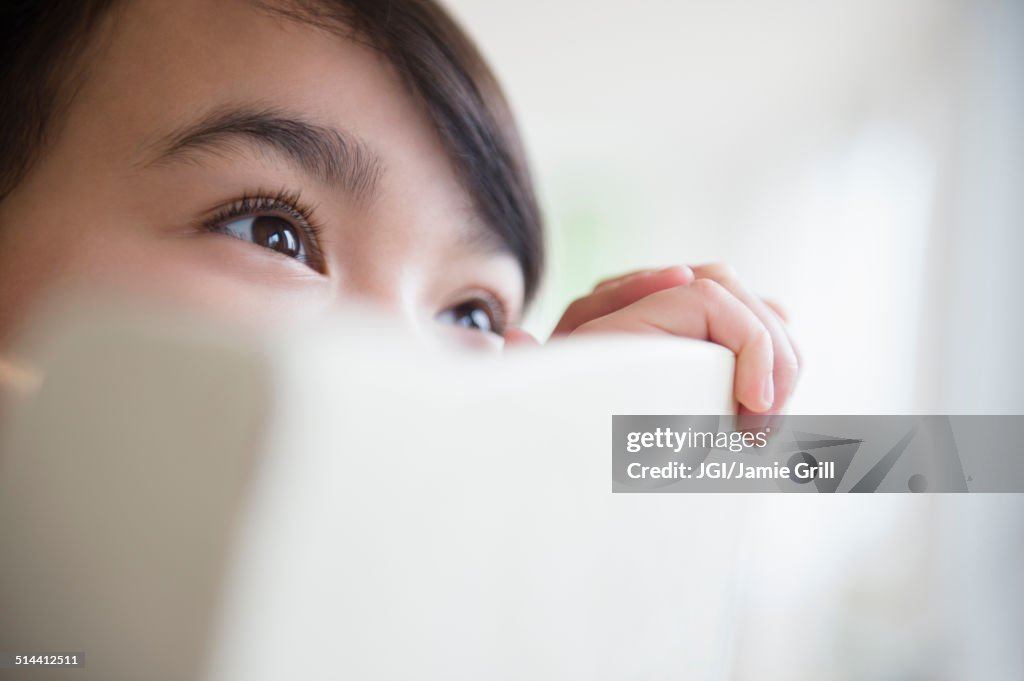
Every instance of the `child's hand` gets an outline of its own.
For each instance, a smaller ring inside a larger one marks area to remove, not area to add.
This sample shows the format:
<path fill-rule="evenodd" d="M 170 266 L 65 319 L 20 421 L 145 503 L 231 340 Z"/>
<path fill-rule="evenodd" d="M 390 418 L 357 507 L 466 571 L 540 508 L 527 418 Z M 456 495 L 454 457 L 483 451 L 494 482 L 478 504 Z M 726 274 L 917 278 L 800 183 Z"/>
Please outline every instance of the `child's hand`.
<path fill-rule="evenodd" d="M 742 411 L 779 413 L 792 392 L 799 373 L 799 355 L 785 327 L 785 317 L 778 307 L 750 293 L 728 265 L 715 264 L 692 267 L 680 266 L 654 271 L 642 271 L 602 282 L 588 295 L 578 299 L 569 306 L 554 331 L 554 336 L 588 333 L 661 333 L 715 342 L 733 350 L 737 356 L 734 393 Z"/>

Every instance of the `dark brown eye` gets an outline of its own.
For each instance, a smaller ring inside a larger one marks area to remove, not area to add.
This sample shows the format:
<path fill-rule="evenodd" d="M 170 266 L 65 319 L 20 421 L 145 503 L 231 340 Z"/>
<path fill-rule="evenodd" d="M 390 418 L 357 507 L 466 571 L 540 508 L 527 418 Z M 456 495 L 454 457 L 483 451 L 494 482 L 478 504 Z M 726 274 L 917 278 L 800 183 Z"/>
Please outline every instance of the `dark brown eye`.
<path fill-rule="evenodd" d="M 254 243 L 265 247 L 293 258 L 298 258 L 302 251 L 301 239 L 297 229 L 284 219 L 276 216 L 260 216 L 252 219 L 251 230 Z"/>
<path fill-rule="evenodd" d="M 262 215 L 240 218 L 224 222 L 218 231 L 242 240 L 250 242 L 299 261 L 311 267 L 308 250 L 305 244 L 302 230 L 283 217 L 271 215 Z"/>
<path fill-rule="evenodd" d="M 438 314 L 436 318 L 439 322 L 463 328 L 500 335 L 504 333 L 501 309 L 496 309 L 496 305 L 481 299 L 475 299 L 460 303 L 445 310 Z"/>

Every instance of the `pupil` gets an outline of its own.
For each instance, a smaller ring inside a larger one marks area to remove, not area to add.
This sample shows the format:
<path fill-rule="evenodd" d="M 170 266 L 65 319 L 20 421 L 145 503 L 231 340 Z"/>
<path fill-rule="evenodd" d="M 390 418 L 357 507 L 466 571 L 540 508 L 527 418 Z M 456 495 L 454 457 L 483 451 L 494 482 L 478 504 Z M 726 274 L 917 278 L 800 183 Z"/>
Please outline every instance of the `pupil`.
<path fill-rule="evenodd" d="M 259 244 L 273 250 L 292 257 L 298 257 L 301 247 L 299 239 L 293 226 L 283 219 L 273 216 L 262 216 L 255 219 L 252 226 L 254 240 Z"/>
<path fill-rule="evenodd" d="M 479 329 L 483 331 L 490 331 L 491 327 L 490 320 L 485 311 L 477 307 L 473 307 L 469 305 L 459 307 L 457 319 L 457 324 L 462 327 Z"/>

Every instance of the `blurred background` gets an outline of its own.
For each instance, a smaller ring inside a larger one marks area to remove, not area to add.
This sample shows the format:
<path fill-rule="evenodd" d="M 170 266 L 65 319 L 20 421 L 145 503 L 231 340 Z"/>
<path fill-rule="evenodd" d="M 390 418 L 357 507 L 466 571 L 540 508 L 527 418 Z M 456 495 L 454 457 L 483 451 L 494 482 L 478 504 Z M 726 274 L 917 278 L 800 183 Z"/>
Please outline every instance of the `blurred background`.
<path fill-rule="evenodd" d="M 717 261 L 731 262 L 753 289 L 786 305 L 805 360 L 804 373 L 790 410 L 795 413 L 1024 413 L 1024 354 L 1017 349 L 1024 327 L 1024 278 L 1019 263 L 1024 251 L 1024 3 L 1017 0 L 721 0 L 713 3 L 688 0 L 446 0 L 494 65 L 519 116 L 551 230 L 552 257 L 545 289 L 528 328 L 546 334 L 566 304 L 605 276 L 648 266 Z M 723 679 L 1024 679 L 1024 499 L 1019 495 L 900 495 L 840 496 L 772 495 L 736 501 L 750 508 L 738 564 L 721 567 L 734 573 L 736 615 Z M 715 524 L 702 499 L 685 499 L 693 514 Z M 1020 443 L 1008 443 L 1007 456 L 1019 455 Z"/>
<path fill-rule="evenodd" d="M 1014 0 L 695 1 L 691 0 L 447 0 L 495 67 L 519 116 L 551 229 L 552 258 L 546 286 L 528 328 L 546 334 L 566 304 L 601 278 L 644 266 L 729 261 L 755 291 L 784 303 L 805 358 L 805 371 L 790 410 L 795 413 L 1024 413 L 1024 357 L 1016 348 L 1024 327 L 1024 277 L 1018 264 L 1024 248 L 1024 3 Z"/>

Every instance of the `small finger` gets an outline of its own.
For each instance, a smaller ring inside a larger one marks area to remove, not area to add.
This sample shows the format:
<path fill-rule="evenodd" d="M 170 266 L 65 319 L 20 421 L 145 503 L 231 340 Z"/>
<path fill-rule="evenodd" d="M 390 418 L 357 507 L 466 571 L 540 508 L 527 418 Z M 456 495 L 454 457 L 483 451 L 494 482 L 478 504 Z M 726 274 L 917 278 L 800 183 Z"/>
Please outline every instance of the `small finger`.
<path fill-rule="evenodd" d="M 578 333 L 610 332 L 639 333 L 659 330 L 671 335 L 708 340 L 731 349 L 737 356 L 734 392 L 738 401 L 752 411 L 760 413 L 769 410 L 774 402 L 773 351 L 771 334 L 760 319 L 744 304 L 721 285 L 710 279 L 698 279 L 691 284 L 654 293 L 627 307 L 578 327 Z"/>
<path fill-rule="evenodd" d="M 782 409 L 794 390 L 799 374 L 800 359 L 787 329 L 780 316 L 759 297 L 751 293 L 740 280 L 731 266 L 722 264 L 697 265 L 693 269 L 696 277 L 711 279 L 725 288 L 751 310 L 766 327 L 771 337 L 774 361 L 773 371 L 774 381 L 773 391 L 775 400 L 772 411 L 778 411 Z"/>
<path fill-rule="evenodd" d="M 607 289 L 635 279 L 657 275 L 679 269 L 689 269 L 685 266 L 674 265 L 669 267 L 661 268 L 649 268 L 635 271 L 602 280 L 596 284 L 592 291 L 595 292 Z"/>
<path fill-rule="evenodd" d="M 604 286 L 578 299 L 569 305 L 553 332 L 555 336 L 571 333 L 581 325 L 614 312 L 658 291 L 689 284 L 693 281 L 693 272 L 687 266 L 677 266 L 655 271 L 636 273 L 605 282 Z"/>

